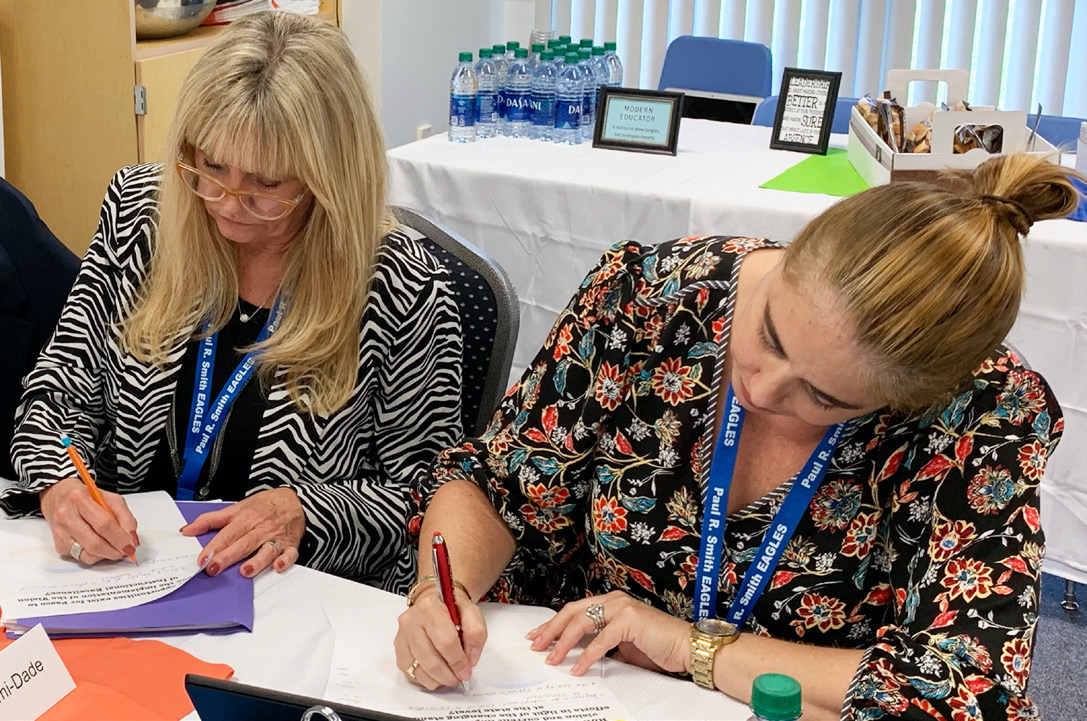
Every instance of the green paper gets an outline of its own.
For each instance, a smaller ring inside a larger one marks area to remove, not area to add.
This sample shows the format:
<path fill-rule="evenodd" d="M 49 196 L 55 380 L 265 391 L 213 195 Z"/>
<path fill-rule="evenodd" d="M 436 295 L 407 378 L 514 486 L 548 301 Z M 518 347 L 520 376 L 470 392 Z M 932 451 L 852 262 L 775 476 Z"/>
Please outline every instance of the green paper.
<path fill-rule="evenodd" d="M 846 150 L 838 148 L 830 148 L 826 155 L 813 155 L 793 166 L 760 186 L 767 189 L 796 192 L 815 193 L 836 196 L 848 196 L 866 190 L 868 186 L 854 168 L 848 159 Z"/>

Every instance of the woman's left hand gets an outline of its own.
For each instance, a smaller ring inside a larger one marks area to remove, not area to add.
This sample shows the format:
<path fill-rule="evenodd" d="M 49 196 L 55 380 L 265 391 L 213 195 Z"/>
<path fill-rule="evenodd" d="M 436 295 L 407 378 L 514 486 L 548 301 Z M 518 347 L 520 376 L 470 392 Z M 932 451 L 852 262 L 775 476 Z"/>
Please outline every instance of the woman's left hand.
<path fill-rule="evenodd" d="M 304 534 L 305 524 L 304 510 L 294 489 L 283 487 L 258 492 L 224 509 L 203 514 L 180 530 L 185 536 L 195 536 L 217 529 L 221 529 L 198 556 L 197 561 L 211 577 L 248 556 L 240 571 L 244 577 L 253 577 L 272 564 L 281 573 L 298 559 L 300 542 Z"/>
<path fill-rule="evenodd" d="M 586 613 L 591 605 L 598 604 L 604 608 L 604 628 L 585 648 L 571 670 L 571 675 L 582 676 L 598 660 L 614 647 L 619 649 L 617 657 L 629 663 L 666 672 L 689 673 L 691 624 L 639 601 L 624 593 L 616 591 L 602 596 L 594 596 L 567 604 L 555 617 L 527 634 L 533 650 L 541 651 L 555 643 L 545 662 L 554 665 L 562 662 L 570 651 L 584 636 L 595 633 L 595 621 Z"/>

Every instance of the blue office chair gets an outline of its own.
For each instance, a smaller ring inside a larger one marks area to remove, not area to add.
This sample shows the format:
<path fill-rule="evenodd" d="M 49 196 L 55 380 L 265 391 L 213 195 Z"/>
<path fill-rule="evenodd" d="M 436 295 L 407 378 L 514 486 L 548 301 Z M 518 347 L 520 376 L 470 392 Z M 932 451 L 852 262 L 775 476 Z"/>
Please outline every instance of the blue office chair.
<path fill-rule="evenodd" d="M 851 110 L 858 102 L 858 98 L 840 97 L 837 100 L 832 120 L 831 132 L 837 134 L 844 134 L 848 133 Z M 751 125 L 772 126 L 774 122 L 779 96 L 774 95 L 766 98 L 757 106 Z"/>
<path fill-rule="evenodd" d="M 672 89 L 689 90 L 764 98 L 770 93 L 772 60 L 770 49 L 759 43 L 709 37 L 681 36 L 671 42 L 665 55 L 658 90 Z"/>
<path fill-rule="evenodd" d="M 507 387 L 519 326 L 519 307 L 516 292 L 504 269 L 479 249 L 458 235 L 440 227 L 426 217 L 406 208 L 393 206 L 392 210 L 401 224 L 447 268 L 461 318 L 463 338 L 462 399 L 462 426 L 466 437 L 477 437 L 485 430 Z"/>
<path fill-rule="evenodd" d="M 1038 126 L 1038 134 L 1055 146 L 1075 152 L 1077 141 L 1080 136 L 1081 124 L 1086 120 L 1079 118 L 1048 115 L 1042 114 Z M 1034 119 L 1028 117 L 1028 122 Z"/>

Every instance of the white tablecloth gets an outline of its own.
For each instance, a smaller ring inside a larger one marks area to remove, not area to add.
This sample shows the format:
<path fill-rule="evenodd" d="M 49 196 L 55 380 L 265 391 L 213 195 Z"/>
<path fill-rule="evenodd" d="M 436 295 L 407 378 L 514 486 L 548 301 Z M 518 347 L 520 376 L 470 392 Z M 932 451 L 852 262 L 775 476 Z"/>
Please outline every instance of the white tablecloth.
<path fill-rule="evenodd" d="M 158 639 L 182 649 L 207 662 L 228 664 L 235 669 L 234 681 L 315 698 L 324 698 L 336 637 L 323 609 L 330 604 L 354 606 L 374 624 L 395 625 L 396 617 L 384 617 L 374 610 L 386 605 L 367 602 L 386 595 L 384 592 L 296 565 L 281 575 L 265 571 L 256 580 L 255 627 L 252 633 L 166 637 Z M 608 659 L 605 682 L 628 709 L 631 719 L 744 721 L 748 713 L 737 714 L 737 704 L 720 694 L 698 689 L 689 681 L 658 674 Z M 369 673 L 377 663 L 393 663 L 392 648 L 359 648 L 359 673 Z M 185 721 L 199 721 L 195 711 Z"/>
<path fill-rule="evenodd" d="M 650 244 L 691 234 L 727 234 L 791 240 L 809 220 L 838 199 L 829 196 L 767 190 L 757 187 L 803 159 L 802 154 L 768 149 L 770 128 L 684 119 L 676 158 L 502 138 L 462 145 L 438 136 L 390 150 L 391 202 L 420 211 L 485 250 L 507 270 L 521 299 L 521 327 L 513 369 L 515 378 L 538 350 L 557 314 L 604 249 L 619 240 L 631 239 Z M 1019 319 L 1010 339 L 1053 386 L 1066 414 L 1066 435 L 1043 480 L 1043 516 L 1049 539 L 1047 570 L 1087 583 L 1087 389 L 1076 371 L 1087 372 L 1087 292 L 1081 283 L 1087 276 L 1087 223 L 1048 221 L 1036 224 L 1026 245 L 1028 284 Z M 844 136 L 834 136 L 831 144 L 844 148 Z"/>

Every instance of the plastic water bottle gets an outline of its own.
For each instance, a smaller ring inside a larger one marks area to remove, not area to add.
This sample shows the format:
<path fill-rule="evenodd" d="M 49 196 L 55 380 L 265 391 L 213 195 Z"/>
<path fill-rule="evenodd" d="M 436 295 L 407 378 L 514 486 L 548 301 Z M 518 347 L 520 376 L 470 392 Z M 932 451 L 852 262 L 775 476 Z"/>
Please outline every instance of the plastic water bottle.
<path fill-rule="evenodd" d="M 527 49 L 519 48 L 515 50 L 516 58 L 509 68 L 505 90 L 506 121 L 504 134 L 510 137 L 528 137 L 531 124 L 531 105 L 532 77 L 527 58 Z"/>
<path fill-rule="evenodd" d="M 751 706 L 753 714 L 748 721 L 794 721 L 802 716 L 802 697 L 800 684 L 790 676 L 770 673 L 759 675 L 752 683 Z"/>
<path fill-rule="evenodd" d="M 491 48 L 481 48 L 479 52 L 480 60 L 474 65 L 478 81 L 478 89 L 475 119 L 477 139 L 493 138 L 497 133 L 498 110 L 497 105 L 498 86 L 497 81 L 497 70 L 493 61 Z"/>
<path fill-rule="evenodd" d="M 582 74 L 578 66 L 579 58 L 577 52 L 568 52 L 556 80 L 556 117 L 553 138 L 554 142 L 574 145 L 581 142 L 581 117 L 584 92 Z"/>
<path fill-rule="evenodd" d="M 603 46 L 594 46 L 592 49 L 592 59 L 591 61 L 599 83 L 605 86 L 609 84 L 609 71 L 605 61 L 605 50 Z"/>
<path fill-rule="evenodd" d="M 531 98 L 531 125 L 529 137 L 537 140 L 552 141 L 555 116 L 556 80 L 558 73 L 558 69 L 553 60 L 554 51 L 548 50 L 541 53 L 541 61 L 533 76 Z"/>
<path fill-rule="evenodd" d="M 512 64 L 513 60 L 516 58 L 515 51 L 521 47 L 519 41 L 508 41 L 506 44 L 507 52 L 506 56 L 508 61 Z"/>
<path fill-rule="evenodd" d="M 579 59 L 578 66 L 583 76 L 583 104 L 581 126 L 582 140 L 591 141 L 594 133 L 595 127 L 597 92 L 602 79 L 598 77 L 592 63 L 591 52 L 589 48 L 583 47 L 578 51 Z"/>
<path fill-rule="evenodd" d="M 458 62 L 450 81 L 450 112 L 448 136 L 450 141 L 463 143 L 476 141 L 475 117 L 478 88 L 478 80 L 472 64 L 472 52 L 460 52 Z"/>
<path fill-rule="evenodd" d="M 617 46 L 615 42 L 605 42 L 605 61 L 609 74 L 608 85 L 614 87 L 618 87 L 622 86 L 623 80 L 623 68 L 622 63 L 616 51 Z"/>
<path fill-rule="evenodd" d="M 509 62 L 506 57 L 506 46 L 503 44 L 496 44 L 492 46 L 492 58 L 495 64 L 497 75 L 497 102 L 498 122 L 497 129 L 501 134 L 505 121 L 504 94 L 504 89 L 509 66 Z"/>
<path fill-rule="evenodd" d="M 546 49 L 543 43 L 535 43 L 531 45 L 531 50 L 529 56 L 529 60 L 530 70 L 534 73 L 541 61 L 542 52 Z"/>
<path fill-rule="evenodd" d="M 558 44 L 554 50 L 555 58 L 554 60 L 556 68 L 560 71 L 564 63 L 565 56 L 567 51 L 567 46 L 563 44 Z"/>

